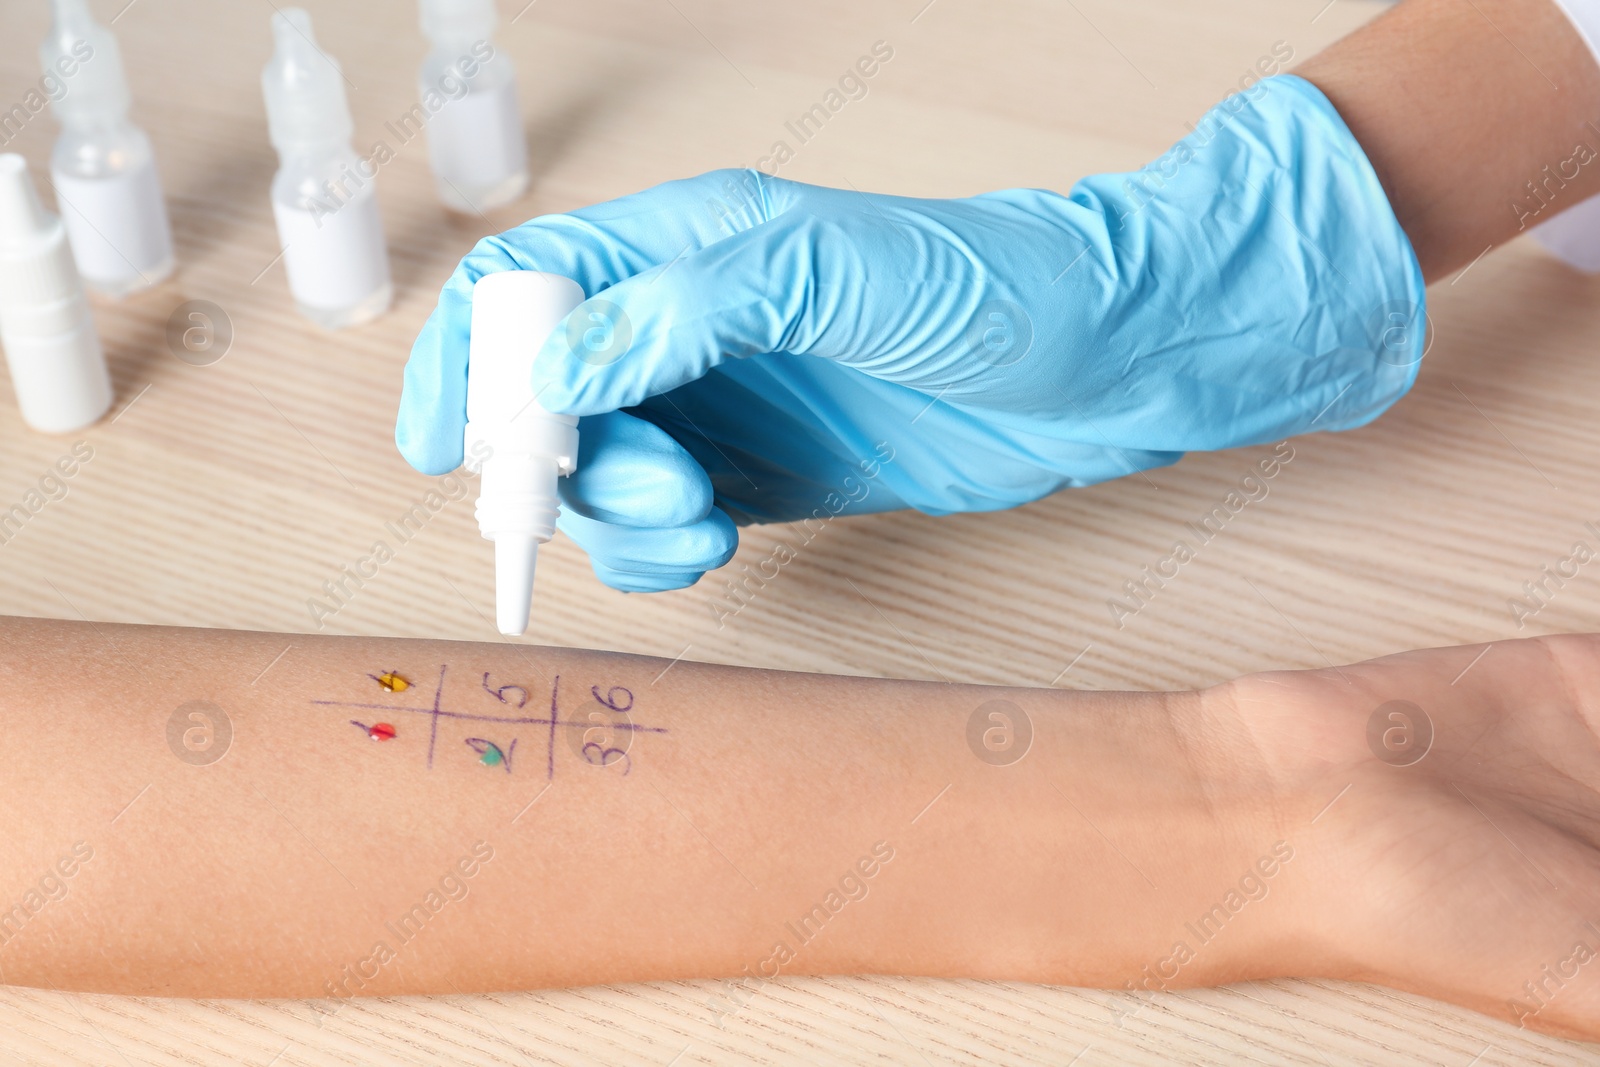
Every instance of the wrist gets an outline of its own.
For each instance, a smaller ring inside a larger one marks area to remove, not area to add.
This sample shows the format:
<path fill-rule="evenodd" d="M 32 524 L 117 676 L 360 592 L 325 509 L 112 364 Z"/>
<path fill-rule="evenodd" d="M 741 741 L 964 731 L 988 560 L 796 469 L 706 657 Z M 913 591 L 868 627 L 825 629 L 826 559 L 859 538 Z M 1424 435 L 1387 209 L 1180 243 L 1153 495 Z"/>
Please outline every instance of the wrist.
<path fill-rule="evenodd" d="M 1172 988 L 1287 976 L 1322 976 L 1341 971 L 1331 947 L 1337 942 L 1321 927 L 1327 871 L 1310 823 L 1324 780 L 1314 761 L 1305 760 L 1295 732 L 1316 710 L 1318 695 L 1298 671 L 1271 676 L 1254 675 L 1196 692 L 1168 696 L 1167 704 L 1191 780 L 1191 790 L 1206 819 L 1190 827 L 1186 849 L 1175 849 L 1169 879 L 1175 890 L 1164 923 L 1173 940 L 1167 958 L 1190 957 L 1184 967 L 1141 968 L 1137 988 Z M 1177 970 L 1176 976 L 1160 985 L 1151 984 Z"/>
<path fill-rule="evenodd" d="M 1145 998 L 1156 991 L 1291 974 L 1325 974 L 1319 938 L 1305 920 L 1318 912 L 1317 879 L 1308 874 L 1302 844 L 1308 781 L 1298 768 L 1281 764 L 1278 743 L 1265 744 L 1251 734 L 1257 725 L 1237 710 L 1232 686 L 1199 692 L 1049 695 L 1057 701 L 1045 716 L 1034 713 L 1036 753 L 998 776 L 963 820 L 970 827 L 1014 826 L 1019 812 L 1027 811 L 1027 850 L 1005 849 L 1024 862 L 993 859 L 989 912 L 1017 919 L 1007 937 L 993 931 L 968 949 L 981 974 L 1128 991 Z M 1139 1011 L 1142 999 L 1119 1001 L 1119 1013 Z M 996 787 L 1002 783 L 1021 787 L 1008 795 Z"/>
<path fill-rule="evenodd" d="M 1254 782 L 1265 833 L 1294 850 L 1274 890 L 1282 891 L 1264 915 L 1245 961 L 1246 977 L 1353 977 L 1368 973 L 1372 952 L 1359 935 L 1378 926 L 1364 909 L 1368 871 L 1381 855 L 1371 834 L 1374 824 L 1367 809 L 1375 790 L 1393 785 L 1385 779 L 1400 763 L 1375 760 L 1371 725 L 1379 710 L 1406 693 L 1394 690 L 1381 675 L 1374 677 L 1369 663 L 1322 670 L 1269 671 L 1242 676 L 1205 692 L 1214 736 L 1224 738 L 1240 766 L 1233 778 Z"/>

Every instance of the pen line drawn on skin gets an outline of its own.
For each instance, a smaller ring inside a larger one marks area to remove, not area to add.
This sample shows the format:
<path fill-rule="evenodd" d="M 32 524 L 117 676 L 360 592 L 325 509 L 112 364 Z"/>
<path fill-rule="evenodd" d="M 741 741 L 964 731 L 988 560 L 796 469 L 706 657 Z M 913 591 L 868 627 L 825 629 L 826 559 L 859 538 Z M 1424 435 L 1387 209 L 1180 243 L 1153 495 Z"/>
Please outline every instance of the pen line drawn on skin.
<path fill-rule="evenodd" d="M 604 724 L 560 714 L 560 675 L 552 679 L 549 715 L 499 715 L 461 711 L 444 706 L 449 664 L 441 664 L 438 682 L 431 705 L 411 705 L 324 699 L 311 700 L 312 705 L 379 712 L 394 712 L 428 716 L 430 722 L 427 767 L 433 769 L 441 721 L 517 726 L 546 727 L 546 780 L 554 780 L 554 757 L 559 727 L 585 732 L 596 729 L 619 731 L 631 737 L 643 733 L 668 734 L 668 728 L 615 720 Z M 591 741 L 576 750 L 587 765 L 604 768 L 621 767 L 624 776 L 632 770 L 626 749 L 612 748 Z M 595 703 L 610 710 L 614 715 L 626 716 L 634 708 L 634 692 L 625 686 L 589 687 Z M 481 737 L 468 739 L 468 743 L 487 766 L 504 766 L 508 774 L 513 774 L 512 757 L 516 741 L 505 747 Z M 526 695 L 526 688 L 517 684 L 495 688 L 489 684 L 490 672 L 482 672 L 480 690 L 504 704 L 512 704 L 504 694 L 512 690 Z M 355 719 L 346 721 L 370 732 L 381 727 L 396 729 L 386 722 L 368 726 Z M 590 747 L 601 754 L 598 761 L 589 757 Z M 609 758 L 615 752 L 619 758 Z"/>
<path fill-rule="evenodd" d="M 504 748 L 492 741 L 485 738 L 466 738 L 464 743 L 478 755 L 480 764 L 487 767 L 502 766 L 507 774 L 511 773 L 517 739 L 513 738 L 508 749 Z"/>
<path fill-rule="evenodd" d="M 391 723 L 381 722 L 374 723 L 370 726 L 357 720 L 352 719 L 349 724 L 357 727 L 367 734 L 368 738 L 375 741 L 381 741 L 392 740 L 397 736 L 397 732 Z"/>
<path fill-rule="evenodd" d="M 554 752 L 556 732 L 559 716 L 559 706 L 558 702 L 559 688 L 559 674 L 552 683 L 548 741 L 547 748 L 547 780 L 553 780 L 554 772 Z"/>
<path fill-rule="evenodd" d="M 395 671 L 390 670 L 380 674 L 368 674 L 385 692 L 402 692 L 411 687 L 410 681 Z"/>
<path fill-rule="evenodd" d="M 489 683 L 490 672 L 484 671 L 482 678 L 482 688 L 502 703 L 510 703 L 505 695 L 506 691 L 514 689 L 522 695 L 515 706 L 519 709 L 526 705 L 529 695 L 525 687 L 513 684 L 499 687 L 491 687 Z"/>
<path fill-rule="evenodd" d="M 448 664 L 442 664 L 433 703 L 430 738 L 427 761 L 428 768 L 432 770 L 437 741 L 438 726 L 442 695 Z"/>

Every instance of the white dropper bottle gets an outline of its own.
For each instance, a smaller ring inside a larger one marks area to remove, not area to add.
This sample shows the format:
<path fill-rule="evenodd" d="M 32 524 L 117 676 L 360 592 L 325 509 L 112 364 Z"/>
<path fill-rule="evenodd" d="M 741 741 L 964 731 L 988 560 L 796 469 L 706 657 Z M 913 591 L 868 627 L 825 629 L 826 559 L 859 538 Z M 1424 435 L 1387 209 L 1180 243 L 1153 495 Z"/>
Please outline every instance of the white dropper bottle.
<path fill-rule="evenodd" d="M 93 423 L 110 408 L 113 392 L 104 357 L 61 219 L 43 210 L 22 156 L 0 154 L 0 335 L 22 417 L 34 429 L 49 433 L 68 433 Z"/>
<path fill-rule="evenodd" d="M 173 271 L 174 261 L 171 231 L 152 148 L 148 136 L 127 118 L 131 101 L 116 39 L 108 29 L 95 22 L 83 0 L 52 0 L 52 26 L 38 53 L 45 73 L 62 79 L 68 90 L 51 104 L 63 129 L 52 150 L 51 177 L 82 280 L 98 291 L 117 298 L 156 285 Z"/>
<path fill-rule="evenodd" d="M 528 184 L 526 139 L 517 98 L 515 72 L 510 58 L 494 48 L 492 38 L 498 20 L 494 0 L 420 0 L 421 25 L 433 48 L 422 64 L 419 79 L 422 105 L 431 111 L 430 100 L 443 103 L 427 121 L 429 155 L 439 197 L 446 206 L 461 213 L 478 213 L 506 204 L 523 194 Z"/>
<path fill-rule="evenodd" d="M 261 77 L 270 137 L 281 163 L 272 184 L 271 198 L 290 289 L 301 314 L 324 327 L 335 329 L 367 322 L 387 310 L 393 295 L 385 237 L 375 191 L 375 169 L 360 160 L 350 146 L 353 127 L 339 64 L 316 45 L 309 15 L 301 8 L 283 8 L 271 18 L 276 48 Z"/>
<path fill-rule="evenodd" d="M 495 542 L 497 625 L 501 634 L 521 635 L 528 627 L 538 545 L 552 539 L 559 510 L 557 478 L 575 471 L 578 445 L 577 417 L 549 413 L 539 404 L 531 385 L 532 362 L 550 333 L 586 298 L 582 289 L 567 277 L 534 271 L 507 271 L 488 274 L 476 283 L 473 294 L 468 361 L 467 414 L 464 448 L 468 468 L 482 471 L 476 514 L 483 536 Z"/>

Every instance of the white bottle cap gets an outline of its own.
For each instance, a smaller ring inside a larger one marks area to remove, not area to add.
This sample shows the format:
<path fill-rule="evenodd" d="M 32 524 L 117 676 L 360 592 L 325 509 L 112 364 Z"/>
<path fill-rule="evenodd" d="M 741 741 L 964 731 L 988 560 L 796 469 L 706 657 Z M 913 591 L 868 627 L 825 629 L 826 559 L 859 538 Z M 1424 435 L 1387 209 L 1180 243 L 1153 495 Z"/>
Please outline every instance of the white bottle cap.
<path fill-rule="evenodd" d="M 34 429 L 54 433 L 72 432 L 97 420 L 111 406 L 112 388 L 102 352 L 61 220 L 42 208 L 22 156 L 0 154 L 0 333 L 22 417 Z"/>
<path fill-rule="evenodd" d="M 64 126 L 86 120 L 116 119 L 125 115 L 130 105 L 129 92 L 117 42 L 110 30 L 95 22 L 84 0 L 52 0 L 52 25 L 39 50 L 41 65 L 46 73 L 63 79 L 69 87 L 51 106 Z M 64 78 L 62 71 L 76 67 L 70 78 Z"/>
<path fill-rule="evenodd" d="M 510 271 L 487 274 L 474 287 L 468 362 L 467 421 L 464 444 L 469 469 L 481 468 L 482 476 L 476 512 L 482 534 L 496 543 L 497 626 L 502 634 L 519 635 L 527 629 L 538 545 L 552 538 L 559 509 L 556 479 L 575 470 L 578 444 L 577 417 L 549 413 L 538 402 L 531 385 L 532 362 L 545 341 L 564 318 L 586 298 L 581 288 L 569 278 L 540 272 Z"/>
<path fill-rule="evenodd" d="M 423 33 L 431 40 L 451 40 L 486 41 L 492 36 L 498 21 L 494 0 L 420 0 L 420 22 Z"/>
<path fill-rule="evenodd" d="M 262 73 L 262 87 L 266 105 L 271 143 L 279 153 L 333 143 L 347 145 L 354 131 L 340 66 L 316 45 L 309 13 L 299 8 L 283 8 L 271 18 L 276 50 Z"/>

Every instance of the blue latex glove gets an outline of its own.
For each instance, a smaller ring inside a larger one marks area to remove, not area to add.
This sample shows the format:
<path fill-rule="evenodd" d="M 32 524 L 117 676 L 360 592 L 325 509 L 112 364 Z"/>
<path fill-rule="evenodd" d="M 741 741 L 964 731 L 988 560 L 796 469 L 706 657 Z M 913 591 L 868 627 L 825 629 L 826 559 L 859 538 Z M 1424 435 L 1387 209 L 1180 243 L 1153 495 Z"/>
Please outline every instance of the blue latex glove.
<path fill-rule="evenodd" d="M 813 187 L 748 171 L 714 172 L 564 215 L 542 217 L 479 244 L 450 278 L 407 363 L 396 442 L 413 467 L 437 475 L 461 462 L 471 285 L 488 271 L 529 268 L 572 276 L 591 297 L 544 346 L 534 364 L 534 388 L 548 410 L 582 416 L 578 473 L 564 480 L 561 529 L 589 553 L 598 577 L 621 590 L 660 590 L 688 585 L 732 556 L 736 525 L 912 507 L 931 514 L 1008 508 L 1055 492 L 1174 462 L 1185 452 L 1268 442 L 1311 430 L 1351 428 L 1373 419 L 1411 386 L 1422 354 L 1424 285 L 1415 256 L 1364 153 L 1325 96 L 1303 79 L 1281 75 L 1222 102 L 1174 149 L 1139 172 L 1085 178 L 1069 194 L 1017 189 L 955 200 L 922 200 Z"/>

